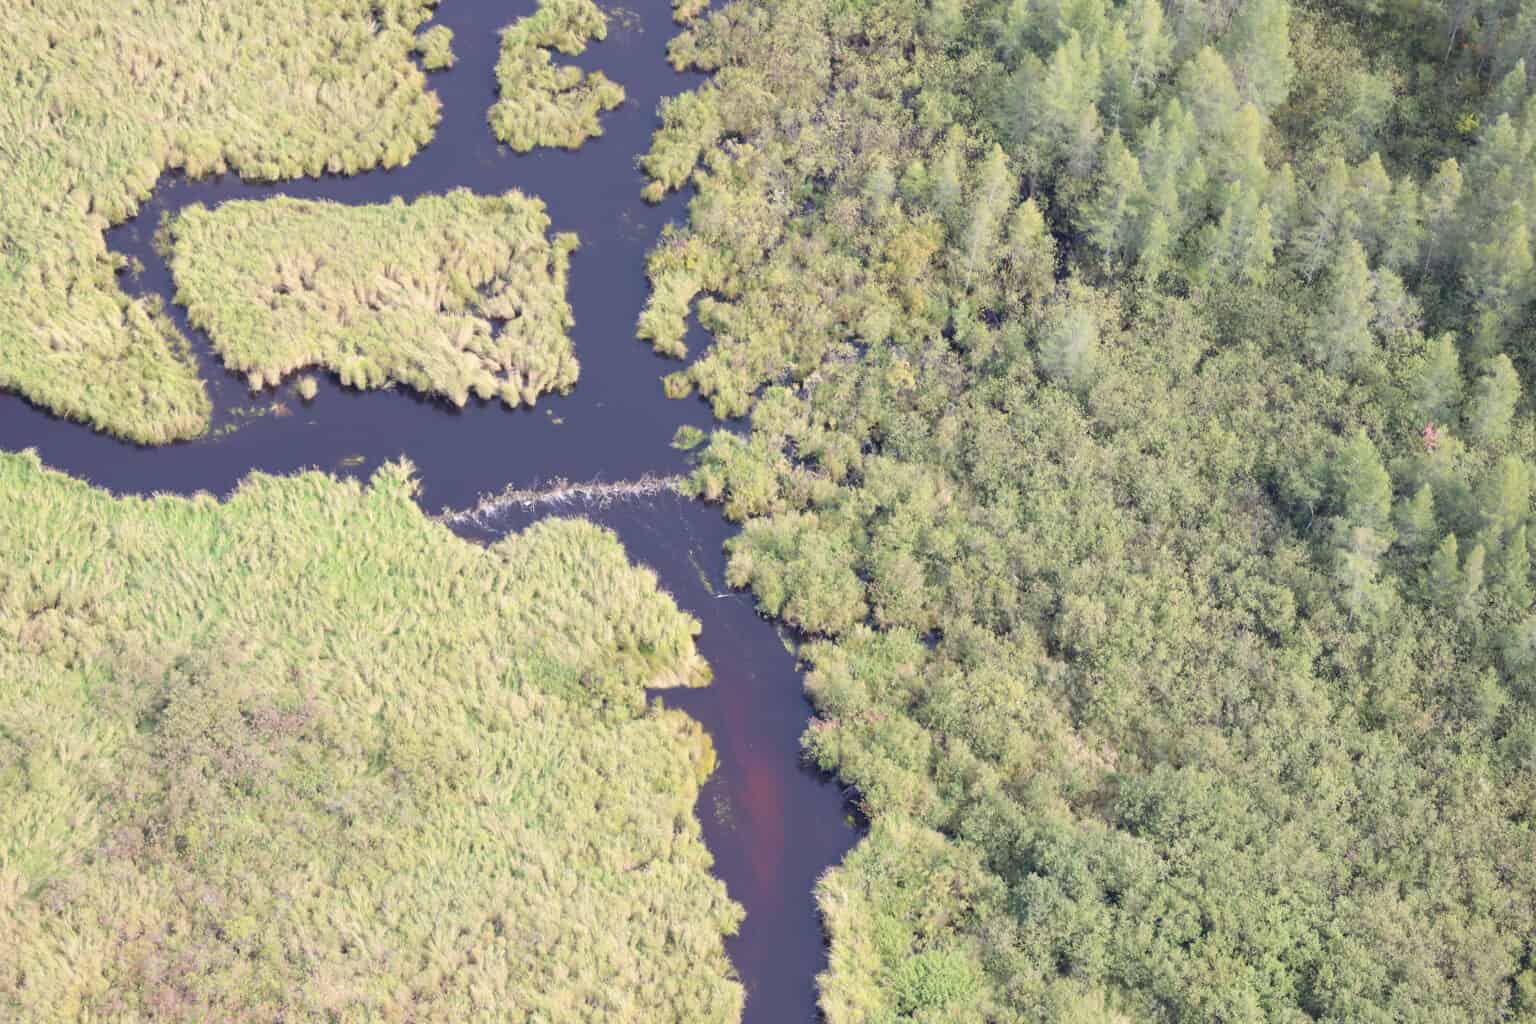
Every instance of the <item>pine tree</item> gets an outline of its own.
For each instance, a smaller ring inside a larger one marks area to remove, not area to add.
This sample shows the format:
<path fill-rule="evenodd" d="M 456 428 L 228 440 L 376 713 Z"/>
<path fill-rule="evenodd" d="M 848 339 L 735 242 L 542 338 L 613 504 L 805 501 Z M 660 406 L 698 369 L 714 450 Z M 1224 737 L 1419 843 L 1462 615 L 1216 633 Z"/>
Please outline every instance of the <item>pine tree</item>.
<path fill-rule="evenodd" d="M 1341 601 L 1349 612 L 1351 621 L 1359 614 L 1378 606 L 1380 597 L 1377 583 L 1378 557 L 1385 546 L 1374 530 L 1367 526 L 1356 526 L 1349 530 L 1345 542 L 1335 553 L 1334 580 L 1339 589 Z"/>
<path fill-rule="evenodd" d="M 1505 454 L 1491 467 L 1478 488 L 1477 500 L 1484 531 L 1490 548 L 1497 548 L 1517 529 L 1523 526 L 1529 514 L 1532 488 L 1530 469 L 1523 459 L 1514 454 Z"/>
<path fill-rule="evenodd" d="M 963 186 L 961 173 L 962 161 L 961 144 L 957 137 L 951 136 L 944 148 L 932 175 L 931 186 L 931 199 L 936 215 L 949 226 L 958 225 L 963 209 Z"/>
<path fill-rule="evenodd" d="M 1462 386 L 1458 354 L 1453 334 L 1443 333 L 1428 344 L 1424 364 L 1419 376 L 1416 392 L 1418 416 L 1428 424 L 1450 424 L 1458 421 Z"/>
<path fill-rule="evenodd" d="M 1249 0 L 1238 7 L 1220 44 L 1221 51 L 1232 68 L 1239 92 L 1245 101 L 1252 103 L 1262 112 L 1271 112 L 1286 99 L 1295 69 L 1290 54 L 1289 5 L 1287 0 Z"/>
<path fill-rule="evenodd" d="M 1372 290 L 1375 315 L 1372 324 L 1376 331 L 1387 338 L 1404 336 L 1414 332 L 1422 323 L 1421 308 L 1419 303 L 1396 273 L 1383 267 L 1372 273 Z"/>
<path fill-rule="evenodd" d="M 1528 607 L 1531 600 L 1530 576 L 1531 562 L 1527 537 L 1527 526 L 1522 524 L 1509 537 L 1504 546 L 1499 559 L 1499 589 L 1506 601 L 1515 608 Z"/>
<path fill-rule="evenodd" d="M 1122 11 L 1121 18 L 1128 44 L 1127 63 L 1130 73 L 1130 83 L 1137 93 L 1143 93 L 1149 89 L 1168 66 L 1174 43 L 1166 28 L 1162 0 L 1131 0 Z"/>
<path fill-rule="evenodd" d="M 1387 526 L 1391 508 L 1391 482 L 1375 446 L 1362 428 L 1340 446 L 1332 462 L 1331 475 L 1334 490 L 1344 519 L 1353 526 L 1366 526 L 1380 532 Z"/>
<path fill-rule="evenodd" d="M 1467 428 L 1473 437 L 1485 443 L 1498 443 L 1508 435 L 1520 394 L 1519 378 L 1509 357 L 1501 353 L 1486 362 L 1467 409 Z"/>
<path fill-rule="evenodd" d="M 1395 182 L 1387 205 L 1385 222 L 1381 232 L 1380 262 L 1400 274 L 1419 270 L 1420 253 L 1423 245 L 1422 204 L 1420 191 L 1412 177 L 1405 175 Z"/>
<path fill-rule="evenodd" d="M 1474 546 L 1467 556 L 1461 570 L 1461 588 L 1456 603 L 1458 614 L 1464 617 L 1476 612 L 1482 594 L 1485 578 L 1486 548 L 1480 543 Z"/>
<path fill-rule="evenodd" d="M 1363 248 L 1356 239 L 1348 238 L 1336 262 L 1326 302 L 1314 321 L 1310 345 L 1312 357 L 1332 373 L 1348 373 L 1371 349 L 1374 343 L 1370 326 L 1375 316 L 1372 300 L 1373 284 Z"/>
<path fill-rule="evenodd" d="M 1039 302 L 1054 288 L 1057 256 L 1055 240 L 1048 231 L 1044 217 L 1032 196 L 1015 209 L 1009 221 L 1007 247 L 1008 279 L 1024 301 Z"/>
<path fill-rule="evenodd" d="M 1097 108 L 1102 88 L 1103 71 L 1098 48 L 1086 45 L 1075 29 L 1044 64 L 1031 54 L 1009 81 L 1006 100 L 1010 113 L 1007 126 L 1033 169 L 1050 175 L 1064 164 L 1069 168 L 1081 167 L 1097 150 L 1102 134 Z"/>
<path fill-rule="evenodd" d="M 988 272 L 997 260 L 999 235 L 1016 190 L 1016 185 L 1005 156 L 1000 146 L 995 144 L 978 169 L 969 197 L 969 216 L 962 247 L 964 269 L 962 286 L 969 292 L 978 271 Z"/>
<path fill-rule="evenodd" d="M 1429 484 L 1423 484 L 1411 499 L 1406 499 L 1399 503 L 1395 516 L 1399 540 L 1406 549 L 1416 555 L 1422 555 L 1439 534 L 1434 505 L 1433 493 Z"/>
<path fill-rule="evenodd" d="M 1457 538 L 1453 532 L 1445 536 L 1431 557 L 1426 570 L 1425 595 L 1430 604 L 1441 608 L 1450 608 L 1456 605 L 1462 593 L 1462 581 Z"/>
<path fill-rule="evenodd" d="M 876 157 L 866 177 L 863 192 L 866 212 L 871 219 L 878 219 L 886 210 L 896 193 L 896 178 L 886 158 L 882 155 Z"/>
<path fill-rule="evenodd" d="M 1090 380 L 1099 340 L 1100 327 L 1092 290 L 1074 283 L 1047 310 L 1039 331 L 1039 360 L 1043 372 L 1052 380 L 1074 388 L 1084 387 Z"/>
<path fill-rule="evenodd" d="M 1471 243 L 1464 265 L 1464 272 L 1474 305 L 1478 311 L 1478 328 L 1474 336 L 1478 353 L 1486 355 L 1502 349 L 1507 327 L 1528 301 L 1533 269 L 1536 265 L 1531 246 L 1531 236 L 1524 203 L 1515 200 L 1489 227 L 1487 238 Z"/>
<path fill-rule="evenodd" d="M 1309 285 L 1314 277 L 1336 259 L 1342 240 L 1356 238 L 1358 222 L 1355 212 L 1348 168 L 1341 159 L 1334 158 L 1326 168 L 1324 174 L 1311 193 L 1301 227 L 1292 242 L 1299 271 Z"/>
<path fill-rule="evenodd" d="M 1106 142 L 1100 162 L 1100 174 L 1094 198 L 1081 217 L 1088 237 L 1098 249 L 1105 264 L 1111 271 L 1136 261 L 1136 211 L 1145 190 L 1139 162 L 1125 145 L 1118 132 L 1112 132 Z"/>
<path fill-rule="evenodd" d="M 1438 240 L 1452 236 L 1463 189 L 1463 177 L 1458 164 L 1453 157 L 1442 162 L 1423 193 L 1423 231 L 1425 239 L 1423 272 L 1427 274 L 1445 247 L 1437 245 Z"/>
<path fill-rule="evenodd" d="M 1392 183 L 1377 153 L 1373 152 L 1368 158 L 1354 169 L 1351 175 L 1352 207 L 1355 222 L 1359 225 L 1359 236 L 1369 256 L 1379 260 L 1385 248 L 1389 226 L 1388 212 L 1392 197 Z"/>
<path fill-rule="evenodd" d="M 1488 123 L 1495 123 L 1500 116 L 1515 117 L 1521 112 L 1528 94 L 1526 63 L 1523 57 L 1517 59 L 1515 64 L 1499 81 L 1489 93 L 1484 105 L 1484 115 Z"/>

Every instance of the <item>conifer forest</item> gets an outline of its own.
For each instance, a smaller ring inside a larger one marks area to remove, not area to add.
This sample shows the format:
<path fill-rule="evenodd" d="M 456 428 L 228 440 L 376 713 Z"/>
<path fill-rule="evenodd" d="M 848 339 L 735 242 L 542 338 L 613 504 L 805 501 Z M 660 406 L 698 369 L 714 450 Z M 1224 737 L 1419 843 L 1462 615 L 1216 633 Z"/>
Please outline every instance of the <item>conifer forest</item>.
<path fill-rule="evenodd" d="M 0 1021 L 647 1022 L 762 1024 L 1536 1024 L 1536 0 L 672 0 L 7 0 L 0 16 Z"/>

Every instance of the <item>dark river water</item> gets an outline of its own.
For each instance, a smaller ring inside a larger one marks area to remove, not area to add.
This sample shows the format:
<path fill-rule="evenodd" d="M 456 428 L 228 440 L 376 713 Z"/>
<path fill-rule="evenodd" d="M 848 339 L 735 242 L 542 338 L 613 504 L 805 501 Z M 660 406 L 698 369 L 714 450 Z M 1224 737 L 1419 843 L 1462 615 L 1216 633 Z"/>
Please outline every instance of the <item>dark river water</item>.
<path fill-rule="evenodd" d="M 403 391 L 354 392 L 319 373 L 320 395 L 304 404 L 285 386 L 254 396 L 210 355 L 206 338 L 189 328 L 180 307 L 170 307 L 179 327 L 191 338 L 215 404 L 215 427 L 235 426 L 216 437 L 158 448 L 134 447 L 49 416 L 14 395 L 0 394 L 0 449 L 36 448 L 46 464 L 120 493 L 229 491 L 251 470 L 286 473 L 308 468 L 365 477 L 385 461 L 405 456 L 416 465 L 427 510 L 469 506 L 481 494 L 553 479 L 614 480 L 686 471 L 686 460 L 668 445 L 678 425 L 711 426 L 710 410 L 697 400 L 667 401 L 659 379 L 677 367 L 634 339 L 634 323 L 647 295 L 643 259 L 663 224 L 686 213 L 681 195 L 652 208 L 641 202 L 636 157 L 648 148 L 658 99 L 696 85 L 697 76 L 675 74 L 663 58 L 673 29 L 667 0 L 613 13 L 609 37 L 573 62 L 603 71 L 626 88 L 627 102 L 601 119 L 605 132 L 575 153 L 544 149 L 520 156 L 494 142 L 485 120 L 493 100 L 498 29 L 533 9 L 533 0 L 444 0 L 434 21 L 454 29 L 455 68 L 428 77 L 444 108 L 436 139 L 402 169 L 356 176 L 253 186 L 232 177 L 194 182 L 169 174 L 135 218 L 109 231 L 108 246 L 143 263 L 143 272 L 122 279 L 128 291 L 172 296 L 169 273 L 151 245 L 161 215 L 189 204 L 283 195 L 369 204 L 465 187 L 484 195 L 515 188 L 546 201 L 555 231 L 575 231 L 583 244 L 572 260 L 569 291 L 580 380 L 570 396 L 547 396 L 531 411 L 474 401 L 462 410 Z M 793 659 L 773 627 L 754 613 L 751 598 L 724 589 L 722 543 L 733 530 L 713 508 L 668 497 L 585 512 L 617 532 L 633 559 L 653 567 L 667 590 L 704 624 L 699 647 L 714 669 L 714 684 L 704 690 L 665 693 L 665 702 L 693 714 L 712 734 L 720 766 L 702 792 L 698 813 L 719 874 L 748 913 L 741 932 L 726 945 L 747 992 L 747 1022 L 815 1020 L 814 975 L 826 964 L 823 937 L 812 899 L 813 882 L 858 838 L 838 787 L 801 765 L 798 737 L 809 714 Z M 520 511 L 490 525 L 497 530 L 521 528 L 531 517 Z"/>

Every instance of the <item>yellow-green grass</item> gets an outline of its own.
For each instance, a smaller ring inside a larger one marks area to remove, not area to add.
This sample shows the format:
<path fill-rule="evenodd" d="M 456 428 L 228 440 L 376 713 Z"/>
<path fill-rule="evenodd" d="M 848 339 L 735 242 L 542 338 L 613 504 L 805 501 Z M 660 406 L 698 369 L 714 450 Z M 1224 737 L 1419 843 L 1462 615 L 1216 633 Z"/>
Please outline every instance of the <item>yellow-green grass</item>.
<path fill-rule="evenodd" d="M 592 0 L 542 0 L 534 15 L 519 19 L 503 31 L 496 73 L 500 99 L 490 108 L 489 121 L 496 137 L 521 153 L 538 146 L 557 146 L 573 149 L 602 132 L 598 114 L 617 108 L 626 97 L 623 88 L 598 71 L 587 73 L 574 66 L 553 64 L 552 49 L 571 56 L 583 53 L 589 40 L 606 38 L 608 18 Z"/>
<path fill-rule="evenodd" d="M 692 804 L 713 760 L 708 737 L 685 715 L 645 704 L 643 686 L 702 685 L 708 673 L 692 642 L 699 626 L 658 589 L 653 573 L 631 566 L 613 535 L 585 521 L 549 521 L 485 548 L 463 541 L 418 511 L 408 466 L 386 466 L 367 487 L 313 473 L 290 479 L 253 475 L 223 504 L 208 496 L 119 499 L 44 468 L 28 453 L 0 456 L 0 855 L 0 1018 L 9 1020 L 716 1021 L 736 1019 L 743 999 L 721 947 L 741 916 L 710 869 Z"/>
<path fill-rule="evenodd" d="M 137 442 L 162 443 L 204 432 L 211 406 L 182 342 L 152 303 L 128 298 L 113 279 L 120 260 L 105 248 L 103 229 L 132 215 L 167 168 L 198 175 L 230 171 L 251 179 L 271 180 L 402 165 L 432 136 L 440 108 L 410 56 L 435 0 L 207 0 L 194 4 L 157 0 L 15 0 L 0 6 L 0 382 L 55 412 Z"/>
<path fill-rule="evenodd" d="M 246 374 L 255 390 L 307 366 L 321 366 L 336 372 L 344 385 L 367 389 L 398 383 L 464 405 L 472 393 L 482 398 L 498 396 L 508 405 L 533 404 L 541 393 L 570 390 L 579 372 L 567 331 L 574 321 L 565 295 L 569 253 L 577 246 L 574 234 L 548 235 L 549 220 L 542 202 L 516 193 L 482 197 L 460 189 L 445 195 L 364 207 L 285 198 L 188 207 L 172 222 L 170 259 L 179 301 L 230 369 Z"/>

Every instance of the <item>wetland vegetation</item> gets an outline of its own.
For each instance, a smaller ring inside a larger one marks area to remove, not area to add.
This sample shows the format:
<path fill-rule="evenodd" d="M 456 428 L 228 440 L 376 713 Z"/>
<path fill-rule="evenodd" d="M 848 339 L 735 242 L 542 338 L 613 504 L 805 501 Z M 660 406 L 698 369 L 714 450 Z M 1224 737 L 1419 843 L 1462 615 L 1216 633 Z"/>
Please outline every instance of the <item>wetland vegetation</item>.
<path fill-rule="evenodd" d="M 0 384 L 57 413 L 136 442 L 161 443 L 202 433 L 209 425 L 210 405 L 183 340 L 154 302 L 128 298 L 114 279 L 120 263 L 104 246 L 105 227 L 130 217 L 168 169 L 196 176 L 231 171 L 249 179 L 272 180 L 401 165 L 432 136 L 439 109 L 411 55 L 434 0 L 322 0 L 298 5 L 270 0 L 215 0 L 190 6 L 161 0 L 23 0 L 0 9 L 0 62 L 8 69 L 0 84 Z"/>
<path fill-rule="evenodd" d="M 654 574 L 630 565 L 613 534 L 581 520 L 549 520 L 486 547 L 461 540 L 420 513 L 409 467 L 386 466 L 366 487 L 312 473 L 288 479 L 253 475 L 230 497 L 119 499 L 46 469 L 29 452 L 0 458 L 0 891 L 0 1013 L 9 1019 L 729 1021 L 739 1018 L 742 998 L 721 945 L 741 917 L 711 869 L 692 808 L 714 760 L 709 739 L 689 717 L 647 702 L 643 688 L 704 685 L 709 673 L 692 642 L 699 625 L 658 591 Z"/>
<path fill-rule="evenodd" d="M 737 0 L 695 22 L 672 44 L 674 63 L 715 75 L 667 104 L 649 155 L 647 198 L 693 183 L 688 226 L 669 230 L 649 259 L 654 292 L 637 332 L 679 357 L 692 311 L 714 340 L 667 384 L 668 394 L 701 393 L 723 418 L 751 414 L 750 433 L 716 432 L 688 485 L 745 525 L 730 547 L 730 583 L 752 590 L 763 612 L 801 629 L 816 715 L 803 739 L 808 756 L 856 789 L 872 830 L 818 891 L 832 945 L 820 1001 L 832 1021 L 1536 1021 L 1536 625 L 1528 538 L 1536 441 L 1530 218 L 1536 211 L 1536 9 L 1527 3 L 896 0 Z"/>
<path fill-rule="evenodd" d="M 570 56 L 584 53 L 589 41 L 607 38 L 608 15 L 592 0 L 539 0 L 537 12 L 514 22 L 503 31 L 496 71 L 499 99 L 489 112 L 489 122 L 496 137 L 521 153 L 538 146 L 556 146 L 573 149 L 602 132 L 599 114 L 617 108 L 625 98 L 624 89 L 599 71 L 586 72 L 572 65 L 556 65 L 553 52 Z"/>
<path fill-rule="evenodd" d="M 367 207 L 280 198 L 185 208 L 169 226 L 170 261 L 177 297 L 228 368 L 247 375 L 255 391 L 305 367 L 320 366 L 336 372 L 344 385 L 366 389 L 399 383 L 463 406 L 472 394 L 482 399 L 498 397 L 509 406 L 532 405 L 542 393 L 570 391 L 579 370 L 568 334 L 573 318 L 566 296 L 569 254 L 578 245 L 574 234 L 549 235 L 544 203 L 517 193 L 482 197 L 458 189 L 445 195 Z"/>

